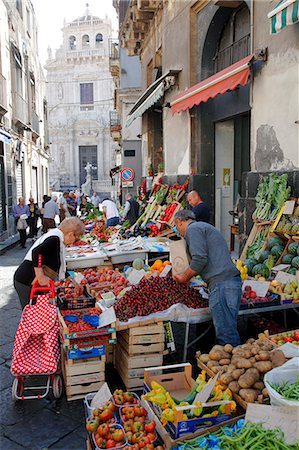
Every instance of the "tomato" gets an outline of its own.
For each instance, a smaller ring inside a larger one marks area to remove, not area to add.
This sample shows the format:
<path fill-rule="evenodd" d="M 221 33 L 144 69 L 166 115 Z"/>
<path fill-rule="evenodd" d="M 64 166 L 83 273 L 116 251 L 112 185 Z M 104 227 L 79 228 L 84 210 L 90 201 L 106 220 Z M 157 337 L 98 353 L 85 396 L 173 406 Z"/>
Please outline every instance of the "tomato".
<path fill-rule="evenodd" d="M 88 421 L 86 425 L 86 429 L 87 431 L 92 433 L 96 431 L 100 423 L 100 421 L 98 417 L 94 417 Z"/>
<path fill-rule="evenodd" d="M 129 444 L 132 444 L 133 433 L 131 431 L 127 431 L 126 434 L 127 439 Z"/>
<path fill-rule="evenodd" d="M 99 426 L 97 429 L 97 433 L 98 431 L 99 436 L 104 437 L 106 437 L 108 435 L 109 431 L 109 425 L 105 423 L 104 423 L 100 425 Z"/>
<path fill-rule="evenodd" d="M 144 430 L 144 426 L 141 422 L 137 421 L 133 423 L 132 428 L 133 433 L 138 433 L 136 432 L 142 431 Z"/>
<path fill-rule="evenodd" d="M 106 448 L 114 448 L 115 446 L 115 441 L 112 439 L 108 439 L 106 443 Z"/>
<path fill-rule="evenodd" d="M 134 409 L 135 415 L 140 416 L 146 416 L 147 414 L 147 413 L 144 407 L 140 405 L 136 405 L 135 407 L 134 405 Z"/>
<path fill-rule="evenodd" d="M 299 341 L 299 331 L 295 332 L 293 336 L 296 341 Z"/>
<path fill-rule="evenodd" d="M 106 440 L 101 437 L 100 436 L 97 440 L 96 438 L 96 443 L 98 448 L 103 449 L 107 448 L 106 447 Z"/>
<path fill-rule="evenodd" d="M 112 411 L 108 409 L 107 409 L 103 411 L 99 414 L 99 417 L 101 421 L 102 422 L 106 422 L 111 419 L 112 419 L 113 415 Z"/>
<path fill-rule="evenodd" d="M 151 421 L 147 423 L 146 423 L 144 428 L 147 433 L 153 433 L 153 431 L 154 431 L 156 427 L 156 424 L 153 420 Z"/>
<path fill-rule="evenodd" d="M 123 430 L 119 429 L 117 429 L 113 432 L 112 437 L 112 439 L 116 442 L 120 442 L 124 441 L 124 434 Z"/>
<path fill-rule="evenodd" d="M 145 437 L 141 437 L 138 442 L 138 445 L 140 449 L 145 447 L 146 445 L 150 443 L 148 438 L 144 436 Z"/>
<path fill-rule="evenodd" d="M 154 442 L 156 438 L 156 435 L 153 433 L 147 433 L 146 436 L 149 440 L 150 443 Z"/>

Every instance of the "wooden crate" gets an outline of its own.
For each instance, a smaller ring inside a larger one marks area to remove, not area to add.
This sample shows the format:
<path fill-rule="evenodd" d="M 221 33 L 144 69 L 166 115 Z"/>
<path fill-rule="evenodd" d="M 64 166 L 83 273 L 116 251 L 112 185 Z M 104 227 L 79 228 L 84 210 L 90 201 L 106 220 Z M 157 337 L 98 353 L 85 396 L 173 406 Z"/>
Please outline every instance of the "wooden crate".
<path fill-rule="evenodd" d="M 268 221 L 266 222 L 254 223 L 245 245 L 241 254 L 240 258 L 243 263 L 246 259 L 246 256 L 248 248 L 255 240 L 263 229 L 267 226 L 270 226 L 272 222 Z M 270 227 L 269 230 L 270 232 Z"/>
<path fill-rule="evenodd" d="M 105 357 L 92 358 L 91 360 L 69 360 L 63 348 L 62 349 L 62 370 L 66 391 L 67 401 L 84 398 L 87 393 L 96 392 L 103 384 L 105 380 Z"/>
<path fill-rule="evenodd" d="M 115 348 L 114 363 L 127 389 L 140 389 L 143 385 L 144 368 L 151 366 L 159 366 L 163 364 L 164 338 L 164 330 L 163 321 L 146 325 L 140 325 L 123 330 L 117 333 L 118 342 Z"/>
<path fill-rule="evenodd" d="M 114 351 L 115 345 L 111 344 L 110 344 L 106 346 L 106 363 L 109 364 L 113 363 L 114 357 Z"/>

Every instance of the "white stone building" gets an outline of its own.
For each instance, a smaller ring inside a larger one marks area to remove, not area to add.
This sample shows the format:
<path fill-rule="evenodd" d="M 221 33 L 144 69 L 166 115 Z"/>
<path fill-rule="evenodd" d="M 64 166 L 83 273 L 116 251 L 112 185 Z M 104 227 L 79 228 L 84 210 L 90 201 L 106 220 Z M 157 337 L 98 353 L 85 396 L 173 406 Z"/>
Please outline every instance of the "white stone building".
<path fill-rule="evenodd" d="M 86 174 L 85 168 L 88 162 L 92 165 L 92 188 L 103 196 L 112 192 L 111 180 L 109 173 L 114 164 L 113 155 L 113 143 L 110 133 L 110 113 L 114 108 L 114 84 L 110 69 L 110 49 L 112 34 L 111 23 L 108 18 L 102 19 L 92 15 L 87 10 L 84 16 L 79 17 L 70 23 L 64 23 L 63 30 L 63 42 L 53 58 L 50 48 L 46 64 L 47 76 L 47 94 L 49 113 L 49 130 L 51 149 L 50 178 L 50 185 L 54 191 L 72 188 L 79 188 L 85 180 Z"/>
<path fill-rule="evenodd" d="M 48 190 L 48 170 L 49 148 L 47 138 L 47 104 L 45 98 L 45 79 L 38 55 L 37 34 L 37 23 L 31 0 L 0 0 L 0 248 L 18 236 L 12 214 L 12 206 L 17 203 L 18 197 L 23 196 L 26 203 L 31 195 L 41 205 L 42 197 Z"/>

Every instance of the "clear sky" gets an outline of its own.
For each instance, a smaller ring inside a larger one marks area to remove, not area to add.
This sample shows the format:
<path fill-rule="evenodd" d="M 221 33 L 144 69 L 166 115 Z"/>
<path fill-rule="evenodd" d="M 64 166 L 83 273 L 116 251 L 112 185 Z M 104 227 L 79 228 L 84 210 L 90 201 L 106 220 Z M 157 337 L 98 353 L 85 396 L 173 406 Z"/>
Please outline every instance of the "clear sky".
<path fill-rule="evenodd" d="M 90 13 L 101 18 L 104 18 L 106 14 L 112 21 L 113 30 L 114 30 L 116 34 L 118 24 L 116 12 L 112 4 L 112 0 L 31 0 L 33 4 L 38 22 L 39 42 L 39 56 L 43 66 L 47 58 L 47 47 L 50 46 L 53 51 L 53 55 L 55 55 L 54 50 L 60 47 L 62 40 L 62 34 L 61 30 L 63 26 L 64 17 L 68 23 L 69 22 L 85 14 L 87 2 L 89 6 Z"/>

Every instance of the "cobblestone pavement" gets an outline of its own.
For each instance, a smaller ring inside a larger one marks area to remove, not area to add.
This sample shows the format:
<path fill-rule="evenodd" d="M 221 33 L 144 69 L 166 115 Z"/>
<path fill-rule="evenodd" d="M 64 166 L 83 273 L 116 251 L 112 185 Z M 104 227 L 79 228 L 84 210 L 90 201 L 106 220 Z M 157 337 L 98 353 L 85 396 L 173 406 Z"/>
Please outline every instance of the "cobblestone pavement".
<path fill-rule="evenodd" d="M 0 406 L 0 450 L 19 450 L 23 449 L 34 450 L 58 449 L 65 450 L 86 450 L 86 435 L 84 423 L 84 410 L 82 400 L 67 402 L 65 397 L 56 401 L 51 397 L 40 400 L 29 400 L 22 402 L 13 402 L 11 394 L 11 389 L 14 378 L 10 372 L 11 359 L 14 337 L 21 315 L 21 309 L 17 295 L 13 287 L 13 274 L 25 255 L 26 250 L 15 247 L 0 257 Z"/>

